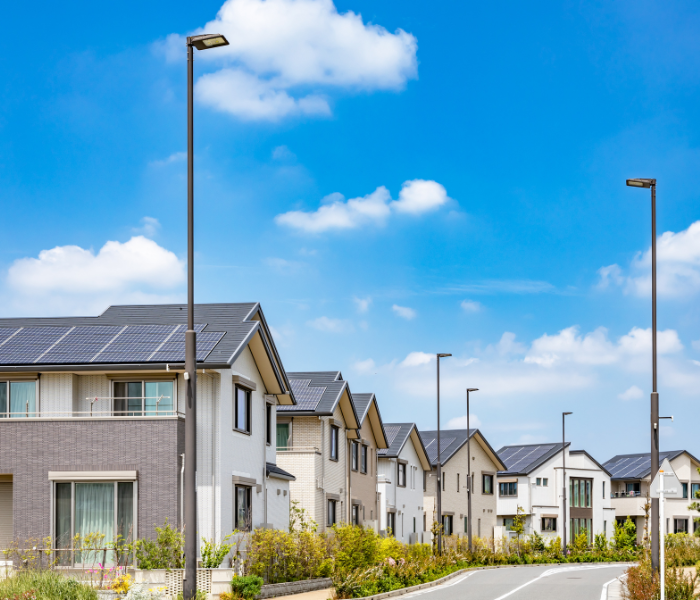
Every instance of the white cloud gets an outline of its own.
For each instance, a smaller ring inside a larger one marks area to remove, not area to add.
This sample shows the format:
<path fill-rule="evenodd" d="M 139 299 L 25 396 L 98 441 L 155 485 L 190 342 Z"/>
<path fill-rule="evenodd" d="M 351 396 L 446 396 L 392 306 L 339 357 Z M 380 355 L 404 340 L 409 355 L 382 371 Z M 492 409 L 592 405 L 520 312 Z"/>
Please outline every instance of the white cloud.
<path fill-rule="evenodd" d="M 187 152 L 176 152 L 163 159 L 152 161 L 148 164 L 154 167 L 161 167 L 186 160 L 187 156 Z"/>
<path fill-rule="evenodd" d="M 353 368 L 357 371 L 361 373 L 368 373 L 374 370 L 376 367 L 375 361 L 370 358 L 369 359 L 358 361 L 354 363 Z"/>
<path fill-rule="evenodd" d="M 700 351 L 700 340 L 694 340 L 696 341 L 692 341 L 691 344 L 694 350 Z"/>
<path fill-rule="evenodd" d="M 161 226 L 159 220 L 156 218 L 146 216 L 142 218 L 141 223 L 142 223 L 141 227 L 133 229 L 133 232 L 138 235 L 143 235 L 150 238 L 154 237 L 158 232 Z"/>
<path fill-rule="evenodd" d="M 8 270 L 7 283 L 12 295 L 12 301 L 16 303 L 20 312 L 33 311 L 38 314 L 54 314 L 59 311 L 75 314 L 104 310 L 109 304 L 129 302 L 153 302 L 175 301 L 180 299 L 179 288 L 185 281 L 184 263 L 172 252 L 143 236 L 135 236 L 126 242 L 109 241 L 97 252 L 74 245 L 60 246 L 40 252 L 37 258 L 24 258 L 16 260 Z"/>
<path fill-rule="evenodd" d="M 462 415 L 464 416 L 455 417 L 449 420 L 446 426 L 446 429 L 467 429 L 467 415 Z M 478 416 L 474 414 L 470 414 L 469 425 L 470 429 L 478 428 L 482 426 L 482 424 Z"/>
<path fill-rule="evenodd" d="M 331 318 L 324 316 L 322 316 L 307 322 L 308 325 L 320 331 L 328 333 L 345 333 L 353 330 L 352 324 L 345 320 Z"/>
<path fill-rule="evenodd" d="M 463 300 L 460 305 L 463 310 L 468 313 L 473 313 L 481 311 L 482 306 L 479 302 L 475 301 L 467 300 Z"/>
<path fill-rule="evenodd" d="M 218 109 L 245 119 L 274 120 L 296 114 L 323 115 L 331 112 L 323 92 L 336 90 L 357 91 L 402 90 L 408 80 L 417 77 L 416 38 L 400 29 L 392 34 L 380 25 L 363 23 L 362 16 L 349 11 L 340 15 L 331 0 L 226 0 L 215 19 L 193 33 L 220 32 L 226 36 L 231 45 L 198 54 L 198 59 L 221 67 L 218 71 L 202 76 L 196 84 L 196 91 L 200 100 Z M 181 56 L 184 41 L 180 35 L 170 35 L 163 46 L 171 59 Z"/>
<path fill-rule="evenodd" d="M 625 401 L 641 399 L 644 395 L 641 389 L 635 385 L 633 385 L 623 392 L 618 395 L 618 398 Z"/>
<path fill-rule="evenodd" d="M 383 225 L 394 211 L 417 215 L 437 209 L 448 199 L 443 186 L 433 181 L 414 180 L 404 182 L 398 201 L 392 201 L 387 187 L 381 186 L 369 195 L 348 200 L 338 193 L 331 194 L 322 200 L 322 204 L 317 210 L 309 212 L 293 211 L 277 215 L 274 220 L 278 224 L 309 233 L 319 233 L 331 230 L 353 229 L 368 225 Z"/>
<path fill-rule="evenodd" d="M 526 348 L 524 345 L 516 341 L 516 335 L 511 332 L 504 332 L 501 338 L 495 348 L 496 352 L 501 356 L 506 356 L 512 354 L 525 354 Z"/>
<path fill-rule="evenodd" d="M 435 355 L 429 354 L 422 352 L 410 352 L 407 356 L 400 364 L 401 367 L 414 367 L 429 364 L 435 357 Z"/>
<path fill-rule="evenodd" d="M 292 162 L 296 160 L 296 156 L 286 145 L 282 145 L 274 148 L 272 155 L 272 159 L 277 161 L 288 162 Z"/>
<path fill-rule="evenodd" d="M 657 292 L 660 296 L 683 298 L 694 296 L 700 292 L 700 221 L 696 221 L 685 230 L 677 233 L 667 231 L 657 239 Z M 613 284 L 623 287 L 625 293 L 643 297 L 650 295 L 651 291 L 651 248 L 641 252 L 632 260 L 626 275 L 620 266 L 615 264 L 599 269 L 600 278 L 598 284 L 598 288 L 606 288 Z"/>
<path fill-rule="evenodd" d="M 582 337 L 577 326 L 571 326 L 552 336 L 545 334 L 534 341 L 524 360 L 526 362 L 548 367 L 560 362 L 569 362 L 586 365 L 606 365 L 619 362 L 623 357 L 646 357 L 651 352 L 651 329 L 633 328 L 628 334 L 621 336 L 615 344 L 607 338 L 607 329 L 600 327 Z M 676 331 L 672 330 L 659 331 L 657 337 L 657 350 L 659 354 L 669 354 L 679 352 L 683 348 Z"/>
<path fill-rule="evenodd" d="M 353 296 L 353 300 L 356 306 L 357 312 L 363 314 L 367 312 L 372 301 L 371 297 L 362 298 L 354 297 Z"/>
<path fill-rule="evenodd" d="M 400 317 L 407 320 L 412 320 L 417 317 L 417 312 L 413 309 L 408 307 L 404 307 L 394 304 L 391 309 Z"/>
<path fill-rule="evenodd" d="M 411 180 L 404 183 L 399 194 L 399 200 L 395 201 L 391 203 L 391 208 L 398 212 L 412 214 L 416 215 L 435 210 L 447 203 L 449 199 L 444 186 L 434 181 L 428 180 Z"/>

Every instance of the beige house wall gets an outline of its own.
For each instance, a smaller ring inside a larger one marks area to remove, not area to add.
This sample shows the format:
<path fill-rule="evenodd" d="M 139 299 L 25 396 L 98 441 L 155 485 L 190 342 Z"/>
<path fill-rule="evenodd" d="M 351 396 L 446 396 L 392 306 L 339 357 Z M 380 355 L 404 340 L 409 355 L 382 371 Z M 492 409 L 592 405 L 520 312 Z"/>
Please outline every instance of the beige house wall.
<path fill-rule="evenodd" d="M 497 523 L 497 498 L 495 493 L 497 466 L 475 438 L 471 438 L 472 473 L 474 483 L 472 499 L 472 535 L 479 537 L 492 537 Z M 442 474 L 444 481 L 444 490 L 442 494 L 442 514 L 453 513 L 453 521 L 454 533 L 465 534 L 464 518 L 467 514 L 467 445 L 465 445 L 442 466 Z M 426 490 L 424 494 L 424 504 L 427 517 L 426 527 L 428 531 L 432 529 L 432 524 L 437 518 L 436 494 L 437 484 L 437 469 L 433 468 L 431 472 L 427 473 Z M 494 478 L 494 494 L 483 494 L 482 474 L 492 474 Z M 457 483 L 459 475 L 459 489 Z"/>
<path fill-rule="evenodd" d="M 350 479 L 351 500 L 362 502 L 359 514 L 360 524 L 378 530 L 377 482 L 377 443 L 370 422 L 370 418 L 366 418 L 361 428 L 361 440 L 358 449 L 358 471 L 351 471 Z M 367 473 L 361 473 L 361 447 L 364 443 L 367 447 Z"/>

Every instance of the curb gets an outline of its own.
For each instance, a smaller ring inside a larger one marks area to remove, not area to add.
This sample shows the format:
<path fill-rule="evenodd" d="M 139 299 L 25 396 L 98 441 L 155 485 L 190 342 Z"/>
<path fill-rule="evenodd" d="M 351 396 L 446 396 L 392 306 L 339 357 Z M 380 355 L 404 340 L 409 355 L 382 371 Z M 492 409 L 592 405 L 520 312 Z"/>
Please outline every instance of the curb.
<path fill-rule="evenodd" d="M 353 600 L 382 600 L 386 598 L 390 598 L 433 587 L 440 585 L 462 574 L 475 571 L 511 568 L 530 568 L 548 566 L 553 567 L 559 565 L 596 565 L 600 564 L 619 565 L 621 566 L 636 563 L 620 563 L 616 562 L 612 563 L 591 562 L 587 563 L 545 563 L 522 565 L 499 565 L 475 567 L 471 567 L 459 570 L 439 579 L 429 582 L 376 595 L 359 598 Z"/>

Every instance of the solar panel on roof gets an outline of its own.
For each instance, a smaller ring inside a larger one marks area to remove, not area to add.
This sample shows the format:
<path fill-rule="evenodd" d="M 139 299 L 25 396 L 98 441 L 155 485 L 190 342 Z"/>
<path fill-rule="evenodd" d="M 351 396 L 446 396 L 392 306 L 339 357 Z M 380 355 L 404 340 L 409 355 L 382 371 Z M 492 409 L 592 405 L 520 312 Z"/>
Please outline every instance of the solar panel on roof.
<path fill-rule="evenodd" d="M 297 401 L 297 405 L 293 407 L 296 410 L 315 410 L 323 395 L 327 387 L 310 387 L 311 379 L 306 379 L 302 380 L 296 379 L 291 379 L 290 382 L 291 387 Z"/>
<path fill-rule="evenodd" d="M 507 467 L 507 471 L 520 472 L 526 471 L 529 466 L 539 460 L 558 446 L 555 444 L 545 444 L 534 446 L 517 446 L 506 448 L 498 455 Z"/>

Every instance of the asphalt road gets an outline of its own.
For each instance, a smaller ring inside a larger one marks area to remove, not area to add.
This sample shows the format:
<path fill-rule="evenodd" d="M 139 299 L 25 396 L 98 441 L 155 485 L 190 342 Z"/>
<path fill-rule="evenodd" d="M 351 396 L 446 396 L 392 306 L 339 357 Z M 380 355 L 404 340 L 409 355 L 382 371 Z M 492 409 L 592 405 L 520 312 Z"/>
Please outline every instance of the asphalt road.
<path fill-rule="evenodd" d="M 596 564 L 594 565 L 546 565 L 534 567 L 524 567 L 504 568 L 472 571 L 436 587 L 411 593 L 401 597 L 402 599 L 425 596 L 419 600 L 506 600 L 595 600 L 606 600 L 605 585 L 623 574 L 628 567 L 624 565 Z"/>

